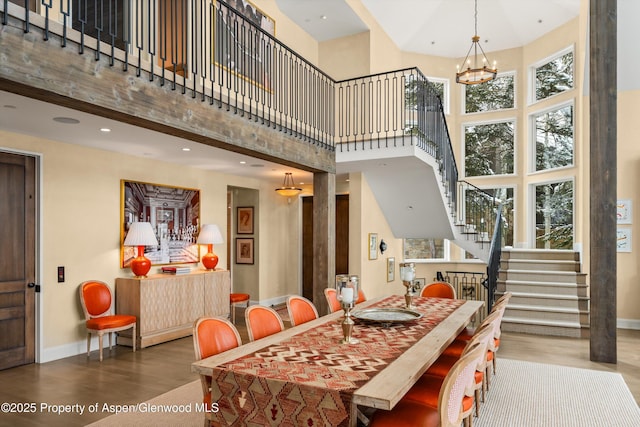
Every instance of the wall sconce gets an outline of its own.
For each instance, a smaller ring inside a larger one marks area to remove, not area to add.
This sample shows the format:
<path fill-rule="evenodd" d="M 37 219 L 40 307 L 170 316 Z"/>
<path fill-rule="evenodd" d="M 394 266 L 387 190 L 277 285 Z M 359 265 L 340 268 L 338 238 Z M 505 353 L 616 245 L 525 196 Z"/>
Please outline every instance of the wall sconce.
<path fill-rule="evenodd" d="M 202 227 L 197 239 L 197 244 L 204 244 L 208 245 L 208 253 L 203 256 L 201 261 L 204 267 L 208 270 L 214 270 L 218 262 L 218 256 L 213 251 L 213 244 L 223 243 L 223 239 L 219 227 L 214 224 L 204 224 Z"/>
<path fill-rule="evenodd" d="M 125 246 L 137 246 L 137 257 L 132 260 L 130 264 L 131 270 L 137 278 L 145 278 L 151 267 L 151 261 L 144 256 L 145 246 L 155 246 L 159 244 L 150 222 L 135 222 L 131 224 L 123 244 Z"/>

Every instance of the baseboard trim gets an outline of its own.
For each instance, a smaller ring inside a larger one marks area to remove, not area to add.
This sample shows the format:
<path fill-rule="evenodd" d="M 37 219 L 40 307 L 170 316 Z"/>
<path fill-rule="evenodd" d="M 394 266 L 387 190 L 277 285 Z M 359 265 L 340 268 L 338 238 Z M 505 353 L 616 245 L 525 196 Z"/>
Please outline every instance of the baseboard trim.
<path fill-rule="evenodd" d="M 81 354 L 86 354 L 86 339 L 59 346 L 47 348 L 43 349 L 39 363 L 44 363 L 69 357 L 75 356 Z M 98 336 L 92 336 L 91 343 L 91 352 L 98 351 Z M 108 338 L 105 334 L 103 337 L 103 351 L 108 351 L 109 341 L 108 343 Z M 114 347 L 116 344 L 116 337 L 114 333 L 113 342 Z"/>
<path fill-rule="evenodd" d="M 621 318 L 617 319 L 617 328 L 622 329 L 640 330 L 640 320 L 634 319 L 619 319 Z"/>

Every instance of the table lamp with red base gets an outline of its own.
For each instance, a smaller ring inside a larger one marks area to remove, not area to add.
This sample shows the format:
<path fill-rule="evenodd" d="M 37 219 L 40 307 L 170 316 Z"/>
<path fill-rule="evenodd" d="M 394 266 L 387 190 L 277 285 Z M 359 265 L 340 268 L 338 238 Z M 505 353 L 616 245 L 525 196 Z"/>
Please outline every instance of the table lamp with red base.
<path fill-rule="evenodd" d="M 202 263 L 206 270 L 214 270 L 218 262 L 218 256 L 213 251 L 213 244 L 223 243 L 223 239 L 218 226 L 214 224 L 206 224 L 202 226 L 196 244 L 204 244 L 208 245 L 208 252 L 202 258 Z"/>
<path fill-rule="evenodd" d="M 151 261 L 144 256 L 145 246 L 155 246 L 159 244 L 150 222 L 133 222 L 130 226 L 124 242 L 124 246 L 133 246 L 137 247 L 137 257 L 132 260 L 130 264 L 132 273 L 138 278 L 145 278 L 151 267 Z"/>

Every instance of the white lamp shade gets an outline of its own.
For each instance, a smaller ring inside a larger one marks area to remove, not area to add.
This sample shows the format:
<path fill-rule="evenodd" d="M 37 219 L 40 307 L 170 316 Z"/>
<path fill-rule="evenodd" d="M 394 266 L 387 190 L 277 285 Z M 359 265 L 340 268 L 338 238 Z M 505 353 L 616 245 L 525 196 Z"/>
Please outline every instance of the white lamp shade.
<path fill-rule="evenodd" d="M 151 246 L 158 245 L 158 242 L 150 222 L 135 222 L 130 225 L 129 231 L 126 236 L 124 243 L 125 246 Z"/>
<path fill-rule="evenodd" d="M 223 243 L 222 235 L 218 226 L 214 224 L 206 224 L 202 226 L 202 227 L 197 239 L 197 244 L 216 244 Z"/>

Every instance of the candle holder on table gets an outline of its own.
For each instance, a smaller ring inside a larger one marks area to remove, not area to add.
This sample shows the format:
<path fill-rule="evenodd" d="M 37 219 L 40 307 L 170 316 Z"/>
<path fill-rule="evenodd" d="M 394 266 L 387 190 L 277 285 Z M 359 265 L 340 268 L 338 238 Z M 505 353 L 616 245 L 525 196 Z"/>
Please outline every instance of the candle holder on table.
<path fill-rule="evenodd" d="M 355 323 L 351 316 L 351 309 L 354 307 L 356 298 L 358 294 L 359 281 L 358 276 L 337 275 L 336 282 L 337 298 L 340 302 L 345 314 L 342 322 L 343 338 L 340 343 L 347 344 L 356 344 L 360 341 L 352 337 L 353 328 Z"/>
<path fill-rule="evenodd" d="M 416 288 L 414 280 L 415 278 L 415 267 L 414 263 L 399 263 L 401 279 L 403 284 L 407 289 L 405 296 L 405 303 L 407 309 L 414 309 L 415 307 L 413 304 L 413 299 L 415 295 Z"/>

